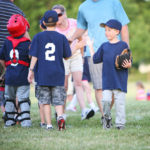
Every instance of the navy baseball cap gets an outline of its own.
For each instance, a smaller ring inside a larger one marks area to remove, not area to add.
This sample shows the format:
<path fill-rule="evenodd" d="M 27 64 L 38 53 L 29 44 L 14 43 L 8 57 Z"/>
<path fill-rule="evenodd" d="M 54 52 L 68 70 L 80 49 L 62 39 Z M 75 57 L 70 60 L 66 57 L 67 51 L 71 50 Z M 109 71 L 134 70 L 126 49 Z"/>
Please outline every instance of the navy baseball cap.
<path fill-rule="evenodd" d="M 46 11 L 43 17 L 44 22 L 47 23 L 53 23 L 58 21 L 58 14 L 55 12 L 57 11 L 49 10 L 47 11 Z"/>
<path fill-rule="evenodd" d="M 44 19 L 43 16 L 41 20 L 40 19 L 40 24 L 43 29 L 46 29 L 46 27 L 43 23 Z"/>
<path fill-rule="evenodd" d="M 100 26 L 103 27 L 107 26 L 114 29 L 121 31 L 122 27 L 122 25 L 119 21 L 115 19 L 112 19 L 110 20 L 105 23 L 101 23 Z"/>

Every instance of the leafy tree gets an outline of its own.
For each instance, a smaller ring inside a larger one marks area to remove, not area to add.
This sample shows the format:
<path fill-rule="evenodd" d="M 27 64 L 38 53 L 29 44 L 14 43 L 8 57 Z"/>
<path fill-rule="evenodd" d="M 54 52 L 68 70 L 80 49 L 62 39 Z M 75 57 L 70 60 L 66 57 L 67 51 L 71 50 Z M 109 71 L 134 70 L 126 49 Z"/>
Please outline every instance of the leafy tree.
<path fill-rule="evenodd" d="M 150 6 L 150 2 L 146 0 L 120 0 L 131 22 L 129 23 L 130 41 L 130 47 L 132 51 L 133 55 L 133 62 L 134 64 L 138 64 L 142 62 L 150 63 L 150 18 L 150 12 L 149 10 Z M 56 4 L 63 4 L 66 8 L 68 17 L 72 17 L 76 19 L 79 5 L 85 0 L 68 0 L 70 1 L 64 0 L 45 0 L 41 1 L 31 0 L 25 0 L 23 1 L 15 1 L 15 4 L 23 10 L 27 17 L 31 26 L 30 34 L 32 38 L 36 33 L 40 31 L 39 25 L 39 21 L 40 19 L 43 15 L 46 10 L 51 9 L 52 6 Z M 91 10 L 89 11 L 93 11 L 95 10 Z"/>

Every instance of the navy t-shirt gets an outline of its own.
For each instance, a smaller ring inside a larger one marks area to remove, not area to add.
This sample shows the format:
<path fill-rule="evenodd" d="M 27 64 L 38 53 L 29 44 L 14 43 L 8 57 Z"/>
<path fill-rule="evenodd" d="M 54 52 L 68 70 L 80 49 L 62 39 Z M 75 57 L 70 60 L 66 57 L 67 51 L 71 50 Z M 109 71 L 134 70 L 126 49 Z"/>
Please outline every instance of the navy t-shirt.
<path fill-rule="evenodd" d="M 37 60 L 36 76 L 37 84 L 43 86 L 63 86 L 64 84 L 65 71 L 64 68 L 63 58 L 66 58 L 71 56 L 71 50 L 68 41 L 65 36 L 55 31 L 44 31 L 35 35 L 32 41 L 30 50 L 29 54 L 32 56 L 37 57 L 38 61 Z"/>
<path fill-rule="evenodd" d="M 29 85 L 27 78 L 28 74 L 28 67 L 25 66 L 17 63 L 16 64 L 12 64 L 8 66 L 7 67 L 5 75 L 5 84 L 7 85 L 16 86 Z M 31 42 L 29 41 L 24 41 L 26 42 L 21 42 L 15 49 L 15 53 L 16 57 L 18 60 L 22 60 L 28 63 L 30 63 L 29 54 L 29 46 Z M 0 59 L 5 61 L 6 62 L 10 60 L 12 60 L 13 56 L 13 51 L 12 42 L 8 40 L 6 40 L 3 46 L 0 50 Z"/>
<path fill-rule="evenodd" d="M 121 41 L 120 41 L 116 43 L 111 43 L 107 42 L 103 43 L 95 54 L 94 53 L 93 59 L 94 63 L 98 63 L 103 62 L 102 77 L 102 89 L 105 90 L 111 90 L 118 89 L 124 92 L 127 92 L 127 87 L 128 73 L 128 69 L 116 69 L 115 66 L 115 62 L 116 56 L 121 54 L 122 51 L 126 48 L 128 48 L 128 46 L 125 42 Z"/>

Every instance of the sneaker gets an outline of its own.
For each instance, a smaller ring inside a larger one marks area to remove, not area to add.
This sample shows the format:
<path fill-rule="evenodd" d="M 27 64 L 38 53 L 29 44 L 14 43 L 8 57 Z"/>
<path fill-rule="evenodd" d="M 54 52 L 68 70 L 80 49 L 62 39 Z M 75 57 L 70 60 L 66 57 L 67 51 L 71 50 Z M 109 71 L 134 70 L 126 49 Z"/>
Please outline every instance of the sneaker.
<path fill-rule="evenodd" d="M 12 126 L 16 125 L 16 122 L 11 123 L 13 122 L 9 123 L 11 122 L 7 121 L 4 126 L 4 128 L 12 127 Z"/>
<path fill-rule="evenodd" d="M 57 123 L 57 112 L 55 112 L 54 116 Z"/>
<path fill-rule="evenodd" d="M 126 128 L 123 126 L 122 126 L 115 127 L 119 130 L 124 130 Z"/>
<path fill-rule="evenodd" d="M 62 116 L 66 122 L 67 117 L 68 116 L 64 113 Z"/>
<path fill-rule="evenodd" d="M 111 118 L 104 117 L 103 120 L 103 129 L 110 129 L 112 126 L 112 118 L 110 117 Z"/>
<path fill-rule="evenodd" d="M 46 130 L 53 130 L 53 126 L 51 125 L 46 125 Z"/>
<path fill-rule="evenodd" d="M 89 118 L 93 117 L 95 113 L 93 109 L 87 109 L 87 112 L 86 110 L 83 114 L 82 112 L 81 120 L 89 119 Z"/>
<path fill-rule="evenodd" d="M 98 107 L 94 107 L 93 109 L 95 113 L 99 111 L 99 108 Z"/>
<path fill-rule="evenodd" d="M 67 106 L 69 107 L 66 108 L 66 111 L 69 111 L 76 112 L 76 107 Z"/>
<path fill-rule="evenodd" d="M 42 128 L 46 128 L 47 125 L 44 123 L 40 123 L 40 127 Z"/>
<path fill-rule="evenodd" d="M 103 126 L 104 116 L 102 116 L 100 122 Z"/>
<path fill-rule="evenodd" d="M 63 117 L 61 116 L 59 116 L 57 120 L 59 121 L 57 121 L 58 125 L 59 131 L 65 130 L 65 121 Z"/>

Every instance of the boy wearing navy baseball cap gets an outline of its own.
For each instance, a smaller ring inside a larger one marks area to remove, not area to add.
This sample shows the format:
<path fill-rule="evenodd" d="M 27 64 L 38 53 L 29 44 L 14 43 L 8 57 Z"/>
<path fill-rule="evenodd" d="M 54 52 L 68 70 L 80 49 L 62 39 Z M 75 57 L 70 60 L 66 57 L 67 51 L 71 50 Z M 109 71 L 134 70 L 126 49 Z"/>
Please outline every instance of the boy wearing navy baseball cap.
<path fill-rule="evenodd" d="M 95 54 L 93 48 L 92 43 L 91 41 L 89 45 L 91 50 L 91 54 L 93 57 L 93 61 L 95 64 L 103 62 L 102 77 L 102 91 L 103 89 L 102 98 L 102 103 L 104 115 L 103 123 L 103 127 L 104 129 L 108 129 L 112 127 L 111 119 L 111 104 L 113 94 L 116 108 L 116 121 L 115 119 L 116 128 L 120 130 L 124 128 L 125 126 L 126 121 L 125 116 L 125 95 L 127 92 L 128 69 L 129 68 L 131 67 L 131 60 L 125 60 L 123 64 L 124 69 L 117 69 L 115 66 L 116 55 L 120 55 L 123 50 L 128 48 L 128 44 L 123 41 L 118 39 L 118 36 L 121 31 L 122 27 L 121 23 L 118 20 L 112 19 L 105 23 L 101 23 L 100 26 L 105 28 L 105 34 L 108 40 L 108 42 L 103 43 Z"/>
<path fill-rule="evenodd" d="M 44 106 L 44 113 L 47 125 L 46 129 L 52 129 L 52 126 L 50 118 L 50 104 L 54 105 L 58 116 L 57 120 L 58 124 L 59 130 L 61 130 L 65 129 L 65 121 L 62 114 L 63 114 L 63 107 L 66 96 L 64 85 L 65 71 L 64 69 L 63 58 L 66 59 L 71 56 L 71 52 L 70 47 L 68 41 L 65 36 L 55 31 L 56 22 L 58 21 L 58 16 L 56 12 L 51 10 L 47 10 L 49 11 L 46 11 L 43 17 L 43 22 L 46 27 L 46 30 L 42 32 L 37 33 L 34 37 L 31 44 L 30 53 L 29 53 L 32 57 L 30 66 L 30 70 L 28 76 L 28 81 L 31 83 L 34 76 L 34 70 L 35 64 L 36 66 L 37 84 L 39 88 L 38 90 L 39 92 L 38 96 L 39 104 L 43 104 Z"/>

